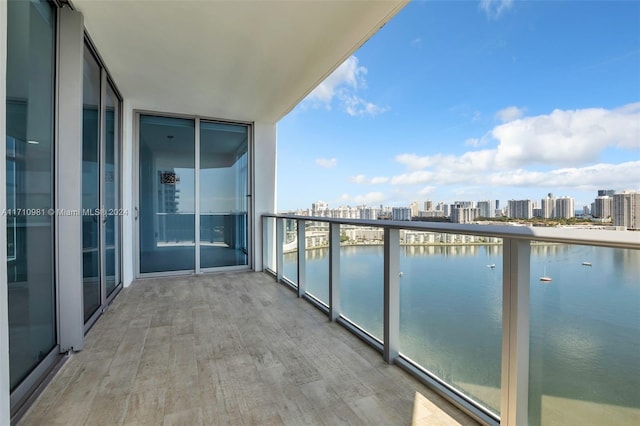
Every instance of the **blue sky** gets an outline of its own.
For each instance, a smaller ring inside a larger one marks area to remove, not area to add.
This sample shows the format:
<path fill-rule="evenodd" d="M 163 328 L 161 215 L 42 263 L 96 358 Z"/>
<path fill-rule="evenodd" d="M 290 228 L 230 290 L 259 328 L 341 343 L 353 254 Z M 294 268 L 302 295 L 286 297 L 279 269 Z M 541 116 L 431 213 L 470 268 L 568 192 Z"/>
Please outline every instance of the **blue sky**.
<path fill-rule="evenodd" d="M 541 199 L 548 193 L 576 198 L 576 209 L 593 201 L 597 189 L 640 190 L 640 1 L 430 1 L 412 2 L 356 52 L 278 124 L 278 211 L 304 208 L 321 199 L 333 208 L 342 205 L 407 205 L 411 202 L 501 199 L 501 206 L 509 199 Z"/>

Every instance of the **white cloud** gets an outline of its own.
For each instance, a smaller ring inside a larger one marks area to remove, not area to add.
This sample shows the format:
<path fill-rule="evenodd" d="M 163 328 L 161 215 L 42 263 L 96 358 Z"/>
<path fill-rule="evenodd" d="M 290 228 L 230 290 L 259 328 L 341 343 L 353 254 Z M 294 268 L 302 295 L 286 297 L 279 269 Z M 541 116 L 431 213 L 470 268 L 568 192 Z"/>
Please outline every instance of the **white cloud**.
<path fill-rule="evenodd" d="M 526 108 L 519 108 L 515 106 L 510 106 L 499 111 L 495 115 L 496 119 L 504 123 L 512 121 L 521 118 L 524 114 Z"/>
<path fill-rule="evenodd" d="M 355 176 L 349 177 L 349 181 L 353 183 L 362 184 L 374 184 L 372 185 L 387 183 L 390 179 L 387 177 L 374 177 L 370 179 L 368 178 L 364 175 L 360 174 Z"/>
<path fill-rule="evenodd" d="M 484 180 L 486 184 L 498 186 L 525 186 L 549 188 L 564 187 L 570 187 L 588 190 L 604 187 L 623 188 L 636 188 L 640 179 L 640 161 L 632 161 L 619 164 L 607 164 L 603 163 L 585 167 L 556 169 L 547 172 L 520 170 L 493 173 Z"/>
<path fill-rule="evenodd" d="M 352 116 L 363 116 L 367 115 L 374 116 L 385 112 L 390 108 L 380 106 L 372 102 L 366 100 L 356 94 L 360 90 L 366 88 L 366 82 L 365 77 L 368 71 L 366 67 L 359 65 L 359 59 L 355 56 L 351 56 L 311 92 L 303 102 L 307 105 L 314 107 L 324 106 L 326 109 L 330 110 L 335 99 L 337 100 L 342 110 Z"/>
<path fill-rule="evenodd" d="M 514 0 L 480 0 L 479 6 L 485 13 L 489 19 L 497 19 L 507 10 L 512 6 Z"/>
<path fill-rule="evenodd" d="M 370 192 L 366 194 L 357 195 L 353 196 L 353 197 L 347 194 L 343 194 L 340 199 L 345 202 L 351 202 L 355 204 L 365 204 L 370 205 L 382 202 L 386 200 L 386 196 L 381 192 Z"/>
<path fill-rule="evenodd" d="M 387 177 L 373 177 L 370 181 L 371 184 L 383 184 L 389 182 L 390 179 Z"/>
<path fill-rule="evenodd" d="M 640 149 L 640 102 L 611 110 L 596 108 L 577 110 L 555 110 L 550 114 L 523 118 L 497 126 L 491 131 L 491 135 L 498 143 L 496 158 L 497 165 L 502 168 L 514 168 L 536 163 L 559 166 L 575 166 L 589 162 L 596 162 L 603 150 L 609 147 L 628 149 Z"/>
<path fill-rule="evenodd" d="M 350 56 L 332 73 L 309 94 L 307 99 L 312 101 L 317 100 L 329 105 L 333 98 L 337 93 L 340 87 L 349 87 L 353 89 L 357 89 L 366 84 L 364 77 L 367 72 L 367 68 L 360 66 L 358 58 L 354 56 Z"/>
<path fill-rule="evenodd" d="M 437 189 L 435 186 L 427 186 L 418 191 L 418 194 L 423 196 L 427 196 L 431 195 L 435 193 Z"/>
<path fill-rule="evenodd" d="M 337 166 L 337 159 L 335 158 L 328 159 L 326 158 L 316 158 L 315 163 L 319 166 L 325 168 L 332 168 Z"/>
<path fill-rule="evenodd" d="M 498 144 L 495 148 L 470 150 L 460 155 L 440 154 L 419 157 L 416 153 L 396 155 L 396 161 L 406 166 L 408 172 L 391 177 L 390 183 L 394 185 L 416 185 L 420 184 L 441 185 L 469 184 L 495 186 L 525 186 L 583 188 L 591 189 L 602 186 L 617 188 L 636 187 L 640 181 L 640 161 L 632 161 L 619 164 L 610 164 L 600 159 L 606 150 L 628 150 L 632 160 L 640 158 L 640 102 L 609 110 L 597 108 L 577 110 L 556 110 L 549 114 L 522 118 L 499 125 L 482 138 L 466 140 L 465 145 L 475 147 L 481 145 L 491 137 Z"/>
<path fill-rule="evenodd" d="M 422 43 L 422 39 L 421 37 L 417 37 L 411 41 L 411 44 L 414 46 L 420 46 Z"/>
<path fill-rule="evenodd" d="M 348 95 L 344 94 L 340 96 L 344 106 L 346 113 L 351 116 L 361 116 L 368 115 L 373 116 L 378 115 L 385 112 L 390 108 L 386 107 L 382 107 L 367 101 L 355 95 Z"/>

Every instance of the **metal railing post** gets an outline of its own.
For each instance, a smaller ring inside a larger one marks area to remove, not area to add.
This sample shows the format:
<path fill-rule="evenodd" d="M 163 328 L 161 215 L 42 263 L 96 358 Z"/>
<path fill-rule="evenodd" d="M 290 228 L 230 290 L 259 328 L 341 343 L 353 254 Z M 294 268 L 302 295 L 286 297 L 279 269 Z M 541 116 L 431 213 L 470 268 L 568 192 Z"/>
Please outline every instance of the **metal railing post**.
<path fill-rule="evenodd" d="M 503 242 L 503 310 L 502 321 L 503 325 L 502 342 L 501 409 L 501 424 L 511 426 L 526 425 L 528 421 L 529 344 L 529 314 L 530 292 L 530 241 L 505 238 Z"/>
<path fill-rule="evenodd" d="M 335 321 L 340 315 L 340 283 L 339 279 L 340 275 L 340 224 L 331 222 L 329 230 L 329 317 L 331 321 Z"/>
<path fill-rule="evenodd" d="M 297 238 L 298 242 L 297 247 L 298 282 L 298 297 L 302 297 L 306 292 L 306 221 L 302 220 L 297 220 Z"/>
<path fill-rule="evenodd" d="M 400 290 L 400 268 L 399 264 L 400 250 L 400 246 L 399 229 L 384 228 L 384 340 L 383 355 L 385 362 L 392 364 L 398 356 L 399 352 Z"/>

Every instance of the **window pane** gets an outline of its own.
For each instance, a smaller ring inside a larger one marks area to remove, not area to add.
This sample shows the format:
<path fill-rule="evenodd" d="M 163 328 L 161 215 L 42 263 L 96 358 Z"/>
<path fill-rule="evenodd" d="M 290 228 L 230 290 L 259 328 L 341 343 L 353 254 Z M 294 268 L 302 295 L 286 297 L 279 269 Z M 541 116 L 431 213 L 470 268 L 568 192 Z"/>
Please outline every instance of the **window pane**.
<path fill-rule="evenodd" d="M 246 265 L 248 261 L 247 252 L 248 237 L 247 230 L 248 149 L 248 126 L 202 121 L 200 126 L 200 268 L 242 265 Z"/>
<path fill-rule="evenodd" d="M 101 77 L 99 64 L 85 45 L 84 52 L 83 83 L 83 143 L 82 184 L 82 201 L 83 215 L 82 219 L 83 231 L 83 287 L 84 317 L 85 323 L 101 305 L 99 240 L 100 220 L 100 215 L 84 213 L 90 211 L 95 212 L 100 208 L 99 193 L 99 169 L 100 151 L 99 147 L 100 93 Z"/>
<path fill-rule="evenodd" d="M 140 273 L 191 270 L 195 268 L 195 120 L 141 115 L 140 120 L 140 162 L 139 166 L 140 192 L 139 233 L 140 247 Z"/>
<path fill-rule="evenodd" d="M 640 424 L 640 307 L 640 250 L 606 248 L 548 243 L 532 244 L 531 253 L 530 305 L 529 424 L 599 424 L 622 425 Z M 541 281 L 543 275 L 551 281 Z"/>
<path fill-rule="evenodd" d="M 400 262 L 401 277 L 400 286 L 400 352 L 445 382 L 497 414 L 500 413 L 502 317 L 502 241 L 496 238 L 412 231 L 401 231 L 401 240 L 406 245 L 401 249 Z"/>
<path fill-rule="evenodd" d="M 105 230 L 105 271 L 107 296 L 111 293 L 120 282 L 120 268 L 119 264 L 120 244 L 119 236 L 121 220 L 121 216 L 118 211 L 120 207 L 119 179 L 120 173 L 119 152 L 120 154 L 119 101 L 111 86 L 107 85 L 106 97 L 105 126 L 105 142 L 104 187 L 104 206 L 107 211 Z"/>
<path fill-rule="evenodd" d="M 10 386 L 12 390 L 30 373 L 56 344 L 55 299 L 55 286 L 53 272 L 53 216 L 46 215 L 46 210 L 53 207 L 53 154 L 55 9 L 47 2 L 26 2 L 9 1 L 7 7 L 7 107 L 6 111 L 7 133 L 6 138 L 7 208 L 23 209 L 7 218 L 7 258 L 9 319 Z"/>

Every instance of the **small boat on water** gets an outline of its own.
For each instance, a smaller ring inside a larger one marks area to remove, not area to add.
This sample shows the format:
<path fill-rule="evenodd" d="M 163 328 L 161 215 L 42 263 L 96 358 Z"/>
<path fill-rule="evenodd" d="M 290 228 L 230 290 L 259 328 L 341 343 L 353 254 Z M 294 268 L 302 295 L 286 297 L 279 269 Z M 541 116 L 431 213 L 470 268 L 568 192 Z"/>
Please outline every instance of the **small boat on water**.
<path fill-rule="evenodd" d="M 545 266 L 543 274 L 539 279 L 542 283 L 543 282 L 547 283 L 552 281 L 552 278 L 547 275 L 546 272 L 546 266 Z"/>
<path fill-rule="evenodd" d="M 585 266 L 592 266 L 592 263 L 588 262 L 584 261 L 586 262 L 582 262 L 582 265 Z"/>
<path fill-rule="evenodd" d="M 489 268 L 494 269 L 496 265 L 495 264 L 491 264 L 486 266 Z"/>

